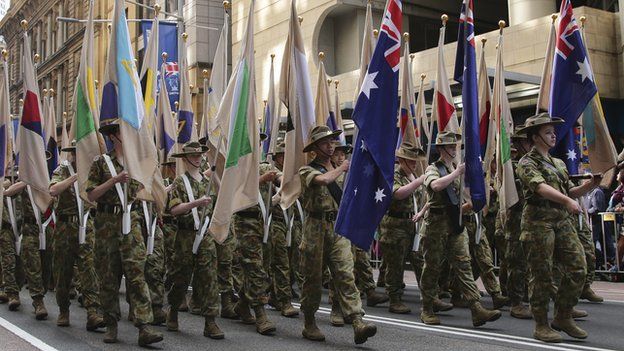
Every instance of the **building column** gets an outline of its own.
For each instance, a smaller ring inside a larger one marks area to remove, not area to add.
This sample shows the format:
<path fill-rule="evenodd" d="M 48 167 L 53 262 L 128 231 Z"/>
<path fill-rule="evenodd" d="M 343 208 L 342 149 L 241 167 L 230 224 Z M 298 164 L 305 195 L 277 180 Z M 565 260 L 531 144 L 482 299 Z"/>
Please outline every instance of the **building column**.
<path fill-rule="evenodd" d="M 535 19 L 541 17 L 547 16 L 555 12 L 556 12 L 556 0 L 508 0 L 509 21 L 511 26 Z"/>

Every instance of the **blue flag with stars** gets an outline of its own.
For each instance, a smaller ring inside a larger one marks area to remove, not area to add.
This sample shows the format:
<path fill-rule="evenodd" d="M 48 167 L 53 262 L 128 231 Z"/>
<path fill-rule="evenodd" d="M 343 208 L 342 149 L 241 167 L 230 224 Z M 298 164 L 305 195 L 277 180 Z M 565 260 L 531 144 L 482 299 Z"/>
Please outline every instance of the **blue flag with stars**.
<path fill-rule="evenodd" d="M 397 121 L 398 101 L 398 74 L 400 58 L 402 15 L 402 5 L 400 0 L 389 0 L 382 21 L 379 38 L 353 112 L 353 119 L 358 128 L 353 155 L 336 222 L 335 231 L 362 249 L 368 250 L 373 240 L 376 229 L 391 203 L 396 142 L 398 135 Z"/>
<path fill-rule="evenodd" d="M 561 4 L 559 19 L 556 32 L 556 46 L 554 59 L 550 97 L 550 116 L 562 118 L 565 122 L 556 126 L 557 144 L 551 153 L 565 162 L 570 174 L 578 174 L 579 153 L 575 145 L 573 128 L 578 119 L 597 92 L 592 71 L 582 39 L 579 27 L 574 16 L 571 0 L 564 0 Z"/>

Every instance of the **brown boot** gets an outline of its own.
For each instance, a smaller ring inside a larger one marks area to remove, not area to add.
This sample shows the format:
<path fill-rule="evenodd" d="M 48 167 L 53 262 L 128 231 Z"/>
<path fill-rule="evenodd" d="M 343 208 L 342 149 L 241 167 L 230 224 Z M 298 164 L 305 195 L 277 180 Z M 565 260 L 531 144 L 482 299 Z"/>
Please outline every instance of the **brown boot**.
<path fill-rule="evenodd" d="M 425 306 L 423 305 L 420 316 L 421 320 L 424 324 L 431 325 L 438 325 L 440 324 L 440 320 L 438 316 L 433 312 L 433 308 L 430 306 Z"/>
<path fill-rule="evenodd" d="M 552 343 L 558 343 L 563 341 L 562 336 L 551 328 L 548 323 L 547 311 L 539 312 L 533 309 L 532 313 L 535 320 L 534 338 L 545 342 Z"/>
<path fill-rule="evenodd" d="M 69 314 L 69 308 L 61 308 L 60 311 L 56 324 L 60 327 L 67 327 L 70 325 Z"/>
<path fill-rule="evenodd" d="M 209 337 L 213 339 L 222 339 L 226 336 L 224 334 L 215 321 L 215 317 L 207 317 L 209 316 L 205 317 L 205 322 L 203 334 L 205 337 Z"/>
<path fill-rule="evenodd" d="M 372 337 L 377 333 L 377 328 L 373 323 L 364 322 L 361 315 L 357 314 L 358 315 L 353 316 L 353 320 L 354 340 L 355 344 L 362 344 L 366 342 L 368 338 Z"/>
<path fill-rule="evenodd" d="M 162 325 L 162 324 L 166 322 L 166 315 L 162 308 L 162 306 L 152 306 L 153 312 L 153 321 L 149 324 L 156 326 Z"/>
<path fill-rule="evenodd" d="M 520 319 L 532 319 L 533 317 L 531 312 L 529 308 L 523 304 L 521 303 L 517 303 L 519 304 L 512 304 L 510 311 L 510 315 L 515 318 Z"/>
<path fill-rule="evenodd" d="M 87 331 L 94 331 L 98 329 L 98 328 L 102 328 L 106 326 L 106 325 L 103 318 L 97 312 L 95 308 L 89 308 L 87 311 L 87 320 L 86 327 Z"/>
<path fill-rule="evenodd" d="M 310 313 L 304 313 L 304 328 L 302 332 L 303 337 L 309 340 L 314 341 L 325 341 L 325 337 L 316 324 L 314 314 Z"/>
<path fill-rule="evenodd" d="M 276 328 L 273 322 L 269 321 L 263 304 L 258 306 L 254 307 L 255 320 L 256 330 L 259 334 L 264 335 L 269 335 L 275 332 Z"/>
<path fill-rule="evenodd" d="M 577 326 L 572 317 L 572 308 L 561 308 L 561 307 L 556 310 L 555 316 L 551 324 L 552 328 L 558 331 L 562 331 L 574 338 L 581 339 L 586 339 L 588 335 L 587 332 Z"/>
<path fill-rule="evenodd" d="M 106 323 L 106 331 L 104 335 L 103 342 L 106 343 L 117 343 L 118 341 L 117 337 L 118 331 L 117 320 L 114 318 L 110 318 L 108 317 L 105 319 Z"/>
<path fill-rule="evenodd" d="M 492 300 L 494 309 L 499 309 L 509 304 L 511 302 L 510 301 L 509 297 L 504 296 L 500 294 L 496 294 L 492 296 Z"/>
<path fill-rule="evenodd" d="M 220 315 L 222 318 L 233 319 L 238 319 L 238 316 L 234 310 L 234 305 L 231 292 L 227 292 L 229 293 L 221 293 L 221 310 Z"/>
<path fill-rule="evenodd" d="M 443 312 L 448 311 L 453 309 L 453 304 L 445 302 L 437 298 L 436 297 L 433 301 L 433 311 L 436 312 Z"/>
<path fill-rule="evenodd" d="M 401 295 L 392 295 L 390 297 L 389 312 L 399 314 L 406 314 L 411 313 L 411 309 L 404 304 L 401 299 Z"/>
<path fill-rule="evenodd" d="M 470 307 L 470 305 L 469 301 L 460 296 L 454 295 L 451 298 L 451 302 L 455 308 L 466 308 Z"/>
<path fill-rule="evenodd" d="M 236 304 L 234 308 L 234 310 L 240 318 L 243 324 L 249 324 L 247 325 L 255 324 L 256 320 L 254 316 L 252 315 L 248 304 L 241 298 Z"/>
<path fill-rule="evenodd" d="M 501 317 L 501 312 L 498 310 L 488 310 L 482 307 L 481 302 L 476 302 L 470 306 L 470 310 L 471 308 L 473 326 L 477 327 L 486 324 L 484 323 L 495 321 Z"/>
<path fill-rule="evenodd" d="M 299 316 L 299 311 L 293 307 L 291 303 L 289 302 L 284 302 L 286 303 L 282 303 L 282 307 L 281 312 L 282 316 L 290 318 Z"/>
<path fill-rule="evenodd" d="M 9 302 L 8 301 L 8 306 L 10 311 L 17 311 L 19 308 L 21 304 L 20 299 L 18 294 L 14 294 L 10 293 L 12 294 L 8 294 Z"/>
<path fill-rule="evenodd" d="M 574 308 L 572 308 L 571 314 L 573 319 L 578 319 L 588 317 L 588 313 L 586 310 L 582 310 Z"/>
<path fill-rule="evenodd" d="M 595 303 L 600 303 L 604 302 L 604 298 L 600 296 L 597 295 L 591 288 L 592 287 L 587 286 L 583 291 L 581 294 L 580 299 L 584 299 Z"/>
<path fill-rule="evenodd" d="M 166 324 L 167 330 L 172 331 L 179 331 L 178 316 L 178 310 L 177 310 L 172 307 L 170 307 L 167 313 L 166 320 Z"/>
<path fill-rule="evenodd" d="M 157 332 L 151 329 L 151 327 L 147 325 L 142 325 L 138 327 L 139 329 L 139 333 L 138 342 L 139 346 L 143 347 L 162 341 L 163 337 L 162 333 Z"/>
<path fill-rule="evenodd" d="M 188 304 L 188 300 L 186 296 L 185 294 L 185 296 L 182 300 L 182 302 L 180 306 L 179 306 L 177 310 L 180 312 L 188 312 L 189 309 Z"/>
<path fill-rule="evenodd" d="M 338 302 L 337 301 L 330 306 L 332 306 L 330 314 L 330 324 L 335 327 L 340 327 L 344 326 L 345 322 L 341 308 Z"/>
<path fill-rule="evenodd" d="M 201 309 L 199 303 L 198 304 L 195 300 L 192 296 L 189 302 L 189 310 L 190 314 L 195 315 L 200 315 L 201 313 Z"/>
<path fill-rule="evenodd" d="M 35 311 L 35 315 L 37 320 L 43 320 L 47 319 L 48 315 L 47 309 L 46 308 L 42 297 L 34 297 L 33 300 L 32 306 L 34 307 Z"/>
<path fill-rule="evenodd" d="M 8 302 L 9 300 L 8 296 L 5 292 L 4 290 L 0 290 L 0 304 L 4 304 Z"/>
<path fill-rule="evenodd" d="M 388 294 L 376 292 L 374 288 L 372 289 L 371 289 L 366 292 L 366 296 L 367 306 L 372 307 L 376 306 L 379 304 L 387 302 L 389 299 Z"/>

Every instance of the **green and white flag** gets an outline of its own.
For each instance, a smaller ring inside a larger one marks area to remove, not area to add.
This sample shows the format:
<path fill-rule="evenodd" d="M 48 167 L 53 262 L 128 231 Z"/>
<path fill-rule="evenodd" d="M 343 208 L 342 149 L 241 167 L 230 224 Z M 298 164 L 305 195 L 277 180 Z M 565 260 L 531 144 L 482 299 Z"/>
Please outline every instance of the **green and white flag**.
<path fill-rule="evenodd" d="M 221 243 L 227 238 L 232 214 L 243 209 L 253 206 L 258 203 L 259 180 L 259 134 L 256 111 L 256 102 L 254 48 L 253 36 L 254 32 L 254 0 L 252 0 L 249 9 L 249 13 L 246 31 L 242 41 L 241 53 L 227 88 L 217 116 L 218 120 L 228 120 L 227 137 L 228 142 L 225 160 L 225 167 L 209 230 L 217 242 Z"/>

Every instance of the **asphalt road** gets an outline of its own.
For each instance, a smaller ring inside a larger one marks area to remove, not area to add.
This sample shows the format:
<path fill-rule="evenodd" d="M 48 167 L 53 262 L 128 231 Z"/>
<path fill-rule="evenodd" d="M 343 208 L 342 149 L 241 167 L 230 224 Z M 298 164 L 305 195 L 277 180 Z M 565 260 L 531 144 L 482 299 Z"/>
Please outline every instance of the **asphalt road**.
<path fill-rule="evenodd" d="M 281 317 L 277 311 L 269 311 L 269 317 L 277 324 L 277 333 L 273 336 L 262 336 L 256 333 L 254 328 L 235 321 L 219 319 L 218 323 L 226 334 L 226 340 L 213 340 L 203 337 L 203 318 L 186 313 L 180 313 L 180 332 L 169 332 L 163 327 L 156 328 L 164 333 L 165 340 L 152 349 L 159 350 L 298 350 L 473 350 L 477 351 L 500 350 L 577 350 L 585 351 L 624 350 L 621 324 L 624 313 L 624 303 L 615 301 L 598 304 L 581 303 L 579 307 L 587 310 L 591 316 L 579 322 L 580 326 L 588 331 L 589 339 L 581 341 L 565 337 L 562 344 L 544 344 L 532 338 L 533 321 L 522 321 L 509 317 L 508 308 L 504 309 L 502 318 L 498 321 L 477 329 L 472 328 L 469 309 L 455 309 L 441 314 L 442 326 L 431 327 L 420 323 L 417 312 L 420 307 L 418 290 L 408 285 L 406 299 L 413 312 L 407 315 L 390 314 L 387 310 L 387 304 L 377 307 L 365 307 L 367 314 L 365 318 L 377 324 L 378 334 L 363 345 L 357 346 L 353 343 L 353 334 L 350 326 L 336 328 L 329 325 L 329 308 L 326 295 L 317 316 L 319 326 L 328 340 L 322 343 L 311 342 L 302 338 L 303 316 L 293 320 Z M 46 321 L 36 321 L 28 294 L 24 290 L 21 295 L 22 307 L 18 312 L 9 312 L 6 305 L 0 305 L 0 350 L 139 350 L 137 342 L 137 330 L 125 318 L 120 323 L 119 344 L 109 345 L 102 343 L 103 332 L 97 333 L 87 332 L 84 326 L 87 313 L 74 302 L 71 308 L 71 327 L 59 328 L 54 324 L 58 313 L 53 293 L 47 293 L 46 302 L 51 317 Z M 123 293 L 120 297 L 124 317 L 128 314 Z M 485 306 L 491 306 L 491 300 L 485 296 L 482 300 Z"/>

